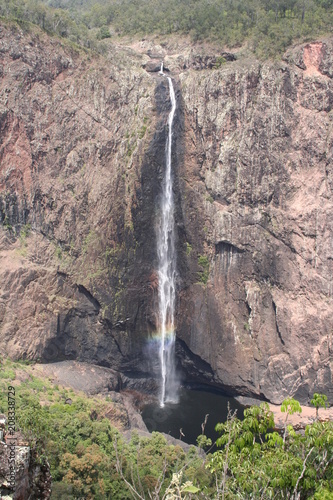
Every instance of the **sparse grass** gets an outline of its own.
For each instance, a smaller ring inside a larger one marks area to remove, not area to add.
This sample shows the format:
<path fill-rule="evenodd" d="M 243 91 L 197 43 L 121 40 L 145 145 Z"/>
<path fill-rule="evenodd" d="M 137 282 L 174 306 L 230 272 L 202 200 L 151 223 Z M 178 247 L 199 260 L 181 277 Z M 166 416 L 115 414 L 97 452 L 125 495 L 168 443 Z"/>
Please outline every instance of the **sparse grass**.
<path fill-rule="evenodd" d="M 214 67 L 216 69 L 218 69 L 227 62 L 225 58 L 222 56 L 218 56 L 220 57 L 217 57 Z"/>
<path fill-rule="evenodd" d="M 83 256 L 84 254 L 88 253 L 90 247 L 95 244 L 97 237 L 97 236 L 95 232 L 96 231 L 90 230 L 86 237 L 85 236 L 84 241 L 82 247 L 82 252 Z"/>
<path fill-rule="evenodd" d="M 206 197 L 206 201 L 210 202 L 211 203 L 215 202 L 214 201 L 214 199 L 211 195 L 207 195 Z"/>
<path fill-rule="evenodd" d="M 128 142 L 126 156 L 129 158 L 131 158 L 137 146 L 136 142 L 132 143 L 131 144 L 129 140 Z"/>
<path fill-rule="evenodd" d="M 191 255 L 192 251 L 192 245 L 191 247 L 190 243 L 186 242 L 186 255 L 189 256 Z"/>
<path fill-rule="evenodd" d="M 9 222 L 9 220 L 7 216 L 8 215 L 6 215 L 3 222 L 3 225 L 6 230 L 10 231 L 12 230 L 12 226 Z"/>
<path fill-rule="evenodd" d="M 200 266 L 202 270 L 197 273 L 199 282 L 206 285 L 208 281 L 209 277 L 209 261 L 207 257 L 199 254 L 198 259 L 198 266 Z"/>
<path fill-rule="evenodd" d="M 62 250 L 60 246 L 57 246 L 56 249 L 55 254 L 57 259 L 61 260 L 62 258 Z"/>
<path fill-rule="evenodd" d="M 138 134 L 139 139 L 142 139 L 145 135 L 147 129 L 147 125 L 143 125 L 140 130 Z"/>
<path fill-rule="evenodd" d="M 15 371 L 10 369 L 5 369 L 7 370 L 0 370 L 0 378 L 3 379 L 9 379 L 7 380 L 11 381 L 15 380 L 16 374 L 15 376 Z"/>

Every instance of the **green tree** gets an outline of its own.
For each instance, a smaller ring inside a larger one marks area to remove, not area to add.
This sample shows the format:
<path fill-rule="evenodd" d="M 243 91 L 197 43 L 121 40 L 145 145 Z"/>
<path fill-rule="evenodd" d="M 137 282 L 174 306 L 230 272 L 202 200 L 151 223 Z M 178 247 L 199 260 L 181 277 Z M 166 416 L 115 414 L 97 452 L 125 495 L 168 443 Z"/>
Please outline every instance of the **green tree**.
<path fill-rule="evenodd" d="M 318 416 L 319 408 L 321 407 L 326 409 L 327 405 L 327 397 L 325 394 L 315 393 L 314 392 L 313 397 L 310 402 L 316 409 L 316 418 L 318 421 Z"/>
<path fill-rule="evenodd" d="M 107 26 L 102 26 L 99 31 L 98 36 L 99 39 L 103 39 L 110 38 L 111 36 L 109 29 Z"/>

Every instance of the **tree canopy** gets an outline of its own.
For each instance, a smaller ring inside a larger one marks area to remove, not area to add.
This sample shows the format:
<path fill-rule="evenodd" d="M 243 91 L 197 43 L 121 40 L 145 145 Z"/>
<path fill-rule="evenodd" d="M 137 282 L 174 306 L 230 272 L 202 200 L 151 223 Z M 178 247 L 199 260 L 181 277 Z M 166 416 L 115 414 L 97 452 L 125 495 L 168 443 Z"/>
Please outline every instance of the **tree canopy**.
<path fill-rule="evenodd" d="M 91 46 L 95 40 L 109 38 L 109 32 L 119 35 L 137 35 L 144 36 L 154 34 L 166 35 L 171 34 L 189 35 L 194 40 L 209 40 L 228 47 L 236 47 L 245 43 L 260 57 L 269 57 L 278 55 L 295 41 L 307 40 L 331 32 L 333 24 L 333 0 L 162 0 L 26 0 L 0 0 L 0 16 L 29 21 L 38 25 L 43 29 L 87 46 Z"/>
<path fill-rule="evenodd" d="M 31 447 L 31 455 L 38 464 L 49 463 L 52 477 L 52 499 L 69 500 L 76 498 L 124 500 L 132 498 L 161 500 L 220 499 L 301 499 L 324 500 L 332 499 L 333 483 L 333 422 L 314 421 L 301 432 L 286 424 L 284 431 L 275 429 L 274 419 L 267 403 L 246 408 L 243 420 L 230 411 L 226 422 L 217 424 L 216 429 L 220 435 L 213 449 L 211 441 L 204 434 L 204 425 L 196 447 L 192 446 L 187 453 L 178 445 L 170 445 L 162 434 L 155 432 L 148 437 L 141 437 L 134 431 L 128 442 L 105 415 L 112 416 L 114 422 L 121 422 L 124 416 L 116 403 L 112 402 L 109 396 L 92 397 L 55 385 L 48 380 L 34 376 L 30 366 L 25 363 L 0 359 L 0 412 L 8 414 L 7 388 L 15 384 L 16 412 L 16 425 Z M 287 416 L 300 410 L 299 402 L 289 397 L 281 406 Z M 326 396 L 318 393 L 313 399 L 321 406 L 326 405 Z"/>

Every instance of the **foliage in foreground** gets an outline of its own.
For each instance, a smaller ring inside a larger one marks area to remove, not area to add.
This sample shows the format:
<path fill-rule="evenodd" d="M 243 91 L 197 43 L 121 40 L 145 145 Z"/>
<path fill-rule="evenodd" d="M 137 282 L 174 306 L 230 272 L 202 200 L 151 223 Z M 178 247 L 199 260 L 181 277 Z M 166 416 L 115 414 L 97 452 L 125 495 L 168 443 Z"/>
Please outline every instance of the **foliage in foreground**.
<path fill-rule="evenodd" d="M 169 445 L 163 435 L 154 432 L 149 439 L 134 433 L 128 443 L 105 415 L 107 414 L 113 421 L 117 420 L 117 413 L 122 417 L 118 404 L 110 402 L 107 398 L 88 397 L 82 393 L 78 393 L 53 384 L 49 380 L 36 377 L 32 374 L 31 366 L 18 362 L 0 361 L 0 413 L 7 413 L 7 387 L 13 385 L 16 390 L 16 421 L 19 428 L 38 457 L 41 463 L 48 461 L 53 481 L 52 490 L 52 499 L 70 500 L 79 497 L 100 500 L 108 499 L 117 500 L 133 499 L 128 483 L 145 497 L 149 498 L 149 491 L 153 492 L 158 489 L 161 498 L 172 481 L 173 473 L 179 472 L 187 463 L 187 468 L 183 475 L 183 481 L 195 481 L 195 475 L 199 476 L 202 487 L 212 484 L 211 474 L 205 469 L 203 461 L 194 447 L 186 455 L 181 447 Z"/>
<path fill-rule="evenodd" d="M 9 18 L 13 18 L 37 24 L 44 30 L 72 40 L 85 46 L 97 48 L 96 41 L 111 37 L 109 26 L 120 35 L 150 35 L 155 33 L 166 35 L 177 33 L 183 35 L 190 35 L 193 40 L 211 40 L 231 47 L 240 46 L 247 40 L 250 48 L 260 57 L 266 58 L 280 54 L 296 40 L 308 40 L 331 32 L 333 23 L 333 0 L 162 0 L 147 1 L 142 0 L 52 0 L 0 0 L 0 15 Z"/>
<path fill-rule="evenodd" d="M 207 467 L 218 477 L 218 488 L 222 496 L 226 498 L 290 498 L 294 499 L 303 498 L 325 498 L 325 494 L 330 495 L 326 498 L 333 498 L 333 423 L 317 421 L 310 425 L 306 426 L 305 433 L 296 433 L 292 425 L 288 425 L 288 415 L 301 410 L 299 403 L 290 397 L 281 405 L 286 410 L 287 414 L 283 436 L 274 430 L 274 420 L 267 404 L 263 403 L 260 407 L 252 407 L 245 411 L 245 419 L 241 422 L 232 414 L 226 423 L 216 425 L 221 436 L 216 443 L 223 448 L 213 454 Z"/>
<path fill-rule="evenodd" d="M 244 419 L 240 420 L 230 412 L 227 422 L 216 424 L 220 436 L 217 441 L 218 450 L 204 453 L 203 449 L 212 443 L 202 434 L 198 439 L 200 450 L 193 447 L 186 454 L 180 446 L 170 446 L 161 434 L 154 432 L 149 439 L 133 433 L 131 440 L 127 442 L 106 416 L 112 407 L 113 415 L 117 415 L 117 405 L 102 398 L 91 398 L 54 385 L 48 380 L 35 378 L 31 372 L 31 367 L 21 363 L 3 361 L 0 367 L 0 412 L 7 412 L 7 385 L 16 385 L 16 411 L 18 425 L 38 455 L 40 462 L 49 461 L 53 480 L 52 499 L 71 499 L 75 498 L 124 500 L 132 498 L 153 499 L 270 499 L 300 499 L 327 500 L 333 498 L 333 423 L 317 421 L 307 426 L 304 433 L 297 433 L 288 422 L 289 414 L 301 411 L 299 403 L 291 398 L 284 401 L 282 408 L 286 414 L 284 431 L 280 434 L 274 430 L 274 419 L 266 403 L 248 408 L 244 413 Z M 318 393 L 313 399 L 313 405 L 318 409 L 326 406 L 326 397 Z M 71 404 L 66 404 L 66 399 L 71 398 Z"/>

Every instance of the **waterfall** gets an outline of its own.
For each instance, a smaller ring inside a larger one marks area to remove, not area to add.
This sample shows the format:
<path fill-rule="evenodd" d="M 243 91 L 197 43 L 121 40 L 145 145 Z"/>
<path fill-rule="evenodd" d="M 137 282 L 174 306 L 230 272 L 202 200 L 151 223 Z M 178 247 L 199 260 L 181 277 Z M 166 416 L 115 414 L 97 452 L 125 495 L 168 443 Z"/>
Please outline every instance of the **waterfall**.
<path fill-rule="evenodd" d="M 159 285 L 159 331 L 160 339 L 159 356 L 161 375 L 161 382 L 160 405 L 162 408 L 165 402 L 177 402 L 177 389 L 178 385 L 176 377 L 175 362 L 175 330 L 174 315 L 175 303 L 176 269 L 175 234 L 174 211 L 173 189 L 172 174 L 172 146 L 173 122 L 176 109 L 176 99 L 172 81 L 170 77 L 167 77 L 169 85 L 169 92 L 171 104 L 171 109 L 168 118 L 168 134 L 165 155 L 166 164 L 162 190 L 160 213 L 161 211 L 157 232 L 158 271 Z M 163 72 L 163 64 L 162 62 L 160 73 L 165 76 Z"/>

